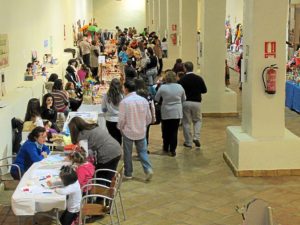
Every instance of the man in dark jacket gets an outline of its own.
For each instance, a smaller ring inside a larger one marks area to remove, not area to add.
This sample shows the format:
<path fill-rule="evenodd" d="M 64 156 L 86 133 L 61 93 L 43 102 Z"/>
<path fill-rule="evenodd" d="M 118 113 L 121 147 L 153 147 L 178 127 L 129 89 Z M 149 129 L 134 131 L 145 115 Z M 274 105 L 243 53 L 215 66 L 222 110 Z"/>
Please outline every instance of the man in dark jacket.
<path fill-rule="evenodd" d="M 186 74 L 178 83 L 182 85 L 185 91 L 186 95 L 186 100 L 183 104 L 183 117 L 182 121 L 184 137 L 185 140 L 184 145 L 185 147 L 192 148 L 192 142 L 199 148 L 201 146 L 200 141 L 200 131 L 202 123 L 202 117 L 201 110 L 200 106 L 202 98 L 201 94 L 206 93 L 207 89 L 204 81 L 201 76 L 199 76 L 193 73 L 193 62 L 185 62 L 184 65 L 186 72 Z M 193 134 L 192 134 L 190 125 L 193 123 Z"/>

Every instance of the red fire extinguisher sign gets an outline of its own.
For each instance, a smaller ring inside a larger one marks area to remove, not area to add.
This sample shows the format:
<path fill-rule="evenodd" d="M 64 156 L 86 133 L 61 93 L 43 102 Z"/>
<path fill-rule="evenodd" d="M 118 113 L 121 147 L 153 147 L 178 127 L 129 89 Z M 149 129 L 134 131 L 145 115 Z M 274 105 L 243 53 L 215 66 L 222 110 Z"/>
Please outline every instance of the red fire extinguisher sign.
<path fill-rule="evenodd" d="M 276 43 L 275 41 L 271 41 L 269 42 L 265 42 L 264 51 L 265 58 L 273 57 L 276 58 Z"/>

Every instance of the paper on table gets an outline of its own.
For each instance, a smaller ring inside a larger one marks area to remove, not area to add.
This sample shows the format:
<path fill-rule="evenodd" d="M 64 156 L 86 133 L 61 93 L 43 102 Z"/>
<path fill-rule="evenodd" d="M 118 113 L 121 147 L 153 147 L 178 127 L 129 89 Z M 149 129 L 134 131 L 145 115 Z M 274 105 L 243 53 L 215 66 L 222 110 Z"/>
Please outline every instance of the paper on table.
<path fill-rule="evenodd" d="M 59 174 L 59 170 L 55 169 L 41 169 L 33 171 L 32 175 L 30 176 L 33 178 L 46 179 L 48 177 L 54 176 L 58 176 Z"/>
<path fill-rule="evenodd" d="M 43 162 L 59 162 L 64 161 L 64 157 L 63 157 L 59 155 L 49 155 L 48 157 L 43 160 Z"/>
<path fill-rule="evenodd" d="M 43 187 L 34 185 L 35 186 L 25 186 L 21 188 L 21 191 L 24 193 L 37 194 L 41 194 L 46 191 L 48 192 L 49 191 L 44 188 Z"/>

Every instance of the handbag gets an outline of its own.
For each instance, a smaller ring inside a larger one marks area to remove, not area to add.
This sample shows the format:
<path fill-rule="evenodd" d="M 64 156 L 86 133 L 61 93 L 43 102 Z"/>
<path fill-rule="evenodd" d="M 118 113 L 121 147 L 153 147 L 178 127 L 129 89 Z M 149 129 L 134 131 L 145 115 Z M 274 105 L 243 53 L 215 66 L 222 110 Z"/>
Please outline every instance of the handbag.
<path fill-rule="evenodd" d="M 161 120 L 161 104 L 157 102 L 155 102 L 154 104 L 155 112 L 156 120 L 153 124 L 152 122 L 152 125 L 156 125 L 160 124 Z"/>

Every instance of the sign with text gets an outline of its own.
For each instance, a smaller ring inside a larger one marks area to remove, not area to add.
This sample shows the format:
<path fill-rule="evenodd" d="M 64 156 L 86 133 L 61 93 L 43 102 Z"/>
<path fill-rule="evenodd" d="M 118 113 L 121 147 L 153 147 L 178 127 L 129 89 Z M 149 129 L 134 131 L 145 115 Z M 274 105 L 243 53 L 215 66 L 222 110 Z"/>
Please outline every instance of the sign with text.
<path fill-rule="evenodd" d="M 105 64 L 105 56 L 98 56 L 98 63 L 101 64 Z"/>
<path fill-rule="evenodd" d="M 267 58 L 271 57 L 276 58 L 276 42 L 274 41 L 268 41 L 270 42 L 265 42 L 264 50 L 264 54 L 265 58 Z"/>

